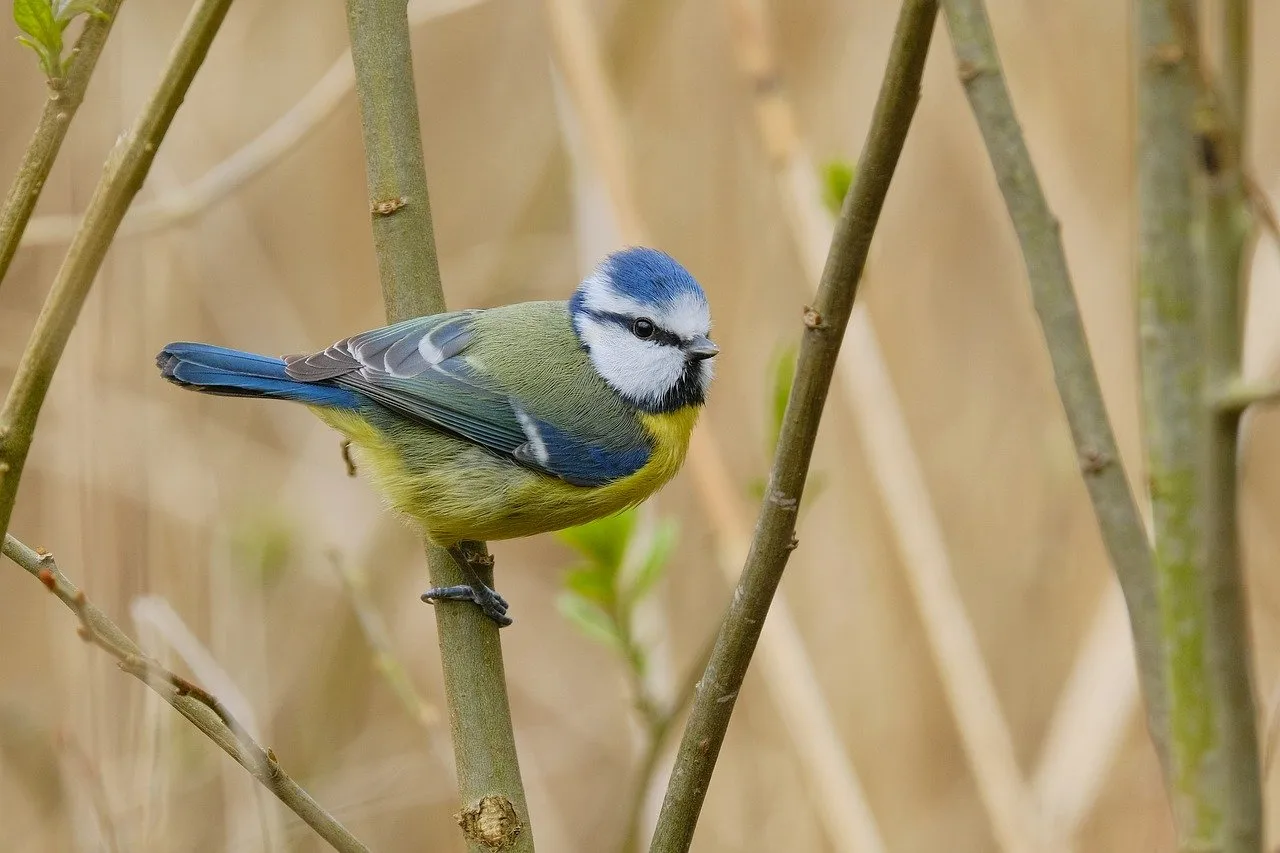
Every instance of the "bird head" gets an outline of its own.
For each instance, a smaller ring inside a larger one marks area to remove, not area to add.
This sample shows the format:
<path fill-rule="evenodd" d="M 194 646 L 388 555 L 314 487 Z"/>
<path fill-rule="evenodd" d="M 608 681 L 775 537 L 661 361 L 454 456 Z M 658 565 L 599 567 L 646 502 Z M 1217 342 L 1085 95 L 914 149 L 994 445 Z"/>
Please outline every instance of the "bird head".
<path fill-rule="evenodd" d="M 651 248 L 625 248 L 606 257 L 578 288 L 569 304 L 574 329 L 598 374 L 629 403 L 648 413 L 663 413 L 703 403 L 713 374 L 713 359 L 719 350 L 709 337 L 711 323 L 709 307 L 704 292 L 692 275 L 672 257 Z"/>

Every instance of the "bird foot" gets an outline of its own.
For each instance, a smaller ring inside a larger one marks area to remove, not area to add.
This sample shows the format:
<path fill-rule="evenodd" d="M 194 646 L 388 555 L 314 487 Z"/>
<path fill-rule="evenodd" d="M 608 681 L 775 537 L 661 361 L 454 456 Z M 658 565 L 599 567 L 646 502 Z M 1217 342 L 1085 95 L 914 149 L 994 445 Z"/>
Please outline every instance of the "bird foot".
<path fill-rule="evenodd" d="M 479 606 L 484 614 L 500 627 L 504 627 L 513 623 L 513 619 L 506 615 L 508 603 L 499 593 L 481 582 L 474 586 L 462 584 L 453 586 L 432 588 L 422 594 L 421 600 L 433 604 L 438 601 L 469 601 Z"/>

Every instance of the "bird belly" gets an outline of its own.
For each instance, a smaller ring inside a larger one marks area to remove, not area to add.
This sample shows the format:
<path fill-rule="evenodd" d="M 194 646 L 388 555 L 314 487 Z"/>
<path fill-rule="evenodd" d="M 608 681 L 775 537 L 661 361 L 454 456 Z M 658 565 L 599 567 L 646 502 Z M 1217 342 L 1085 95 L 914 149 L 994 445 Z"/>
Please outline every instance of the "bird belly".
<path fill-rule="evenodd" d="M 375 424 L 354 410 L 312 408 L 324 422 L 345 435 L 357 449 L 357 467 L 367 474 L 390 507 L 419 526 L 425 535 L 437 544 L 448 545 L 464 540 L 496 540 L 522 537 L 586 523 L 642 502 L 669 481 L 682 466 L 698 411 L 693 407 L 662 415 L 641 415 L 642 421 L 653 440 L 653 450 L 646 465 L 634 473 L 601 487 L 581 487 L 524 467 L 454 436 L 414 422 L 398 421 L 393 425 Z"/>

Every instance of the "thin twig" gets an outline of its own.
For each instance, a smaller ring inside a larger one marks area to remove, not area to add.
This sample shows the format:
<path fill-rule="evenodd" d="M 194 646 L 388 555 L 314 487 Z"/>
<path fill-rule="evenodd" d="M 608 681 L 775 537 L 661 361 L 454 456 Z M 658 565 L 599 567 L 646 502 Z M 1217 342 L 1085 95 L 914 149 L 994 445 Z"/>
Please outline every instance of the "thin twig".
<path fill-rule="evenodd" d="M 287 154 L 297 150 L 298 145 L 336 111 L 354 87 L 355 79 L 349 48 L 332 64 L 315 84 L 291 107 L 256 137 L 189 184 L 164 192 L 154 199 L 134 206 L 121 223 L 116 238 L 144 235 L 189 221 L 221 202 L 257 177 Z M 51 214 L 32 218 L 19 244 L 23 248 L 63 244 L 73 238 L 83 214 Z M 407 7 L 410 26 L 416 27 L 480 4 L 487 0 L 412 0 Z"/>
<path fill-rule="evenodd" d="M 374 241 L 388 319 L 393 322 L 446 309 L 437 256 L 424 166 L 407 15 L 404 0 L 347 0 L 347 13 L 362 124 Z M 477 852 L 499 847 L 521 853 L 532 853 L 534 848 L 525 793 L 520 774 L 505 678 L 498 626 L 473 605 L 441 604 L 435 608 L 446 696 L 451 723 L 459 791 L 463 806 L 459 822 L 470 849 Z M 428 565 L 432 586 L 452 586 L 463 582 L 461 571 L 450 556 L 437 546 L 427 545 Z"/>
<path fill-rule="evenodd" d="M 1209 390 L 1207 403 L 1224 415 L 1236 414 L 1237 416 L 1250 406 L 1275 404 L 1280 401 L 1280 381 L 1275 380 L 1257 383 L 1229 379 L 1215 388 Z"/>
<path fill-rule="evenodd" d="M 742 575 L 721 628 L 712 657 L 698 687 L 650 849 L 670 853 L 688 850 L 729 720 L 775 592 L 795 542 L 795 522 L 820 419 L 873 234 L 919 98 L 921 77 L 938 7 L 932 0 L 905 0 L 896 30 L 887 68 L 853 186 L 846 196 L 814 306 L 804 311 L 802 343 L 770 480 Z"/>
<path fill-rule="evenodd" d="M 273 752 L 262 747 L 247 734 L 216 696 L 165 668 L 142 652 L 138 645 L 104 613 L 89 601 L 83 592 L 63 574 L 51 554 L 30 548 L 6 533 L 2 553 L 38 580 L 75 613 L 80 623 L 80 637 L 103 649 L 116 659 L 121 669 L 143 682 L 221 748 L 310 826 L 336 850 L 346 853 L 368 853 L 368 849 L 317 803 L 281 768 Z"/>
<path fill-rule="evenodd" d="M 26 148 L 16 176 L 0 209 L 0 283 L 2 283 L 72 121 L 83 100 L 85 92 L 123 0 L 102 0 L 97 7 L 103 15 L 87 15 L 81 34 L 72 50 L 65 77 L 49 81 L 50 92 L 33 135 Z"/>
<path fill-rule="evenodd" d="M 199 0 L 188 15 L 159 83 L 130 130 L 120 138 L 109 157 L 85 215 L 42 308 L 11 387 L 0 412 L 0 533 L 7 531 L 18 486 L 45 396 L 72 330 L 124 214 L 142 184 L 158 149 L 230 6 L 231 0 Z"/>
<path fill-rule="evenodd" d="M 1163 651 L 1152 554 L 1143 523 L 1127 479 L 1106 410 L 1065 259 L 1059 225 L 1047 205 L 1013 109 L 983 4 L 978 0 L 943 0 L 959 73 L 984 140 L 1022 249 L 1033 299 L 1052 362 L 1056 382 L 1103 539 L 1124 594 L 1134 638 L 1150 730 L 1162 760 L 1167 755 Z"/>
<path fill-rule="evenodd" d="M 1218 849 L 1228 853 L 1255 853 L 1262 848 L 1264 832 L 1262 789 L 1247 598 L 1240 549 L 1238 521 L 1240 410 L 1215 407 L 1204 392 L 1196 402 L 1199 416 L 1195 425 L 1203 437 L 1198 499 L 1204 538 L 1199 569 L 1206 628 L 1206 661 L 1213 698 L 1210 708 L 1216 732 L 1211 796 L 1222 812 L 1223 824 L 1217 834 Z M 1251 227 L 1243 157 L 1244 125 L 1248 93 L 1249 37 L 1247 3 L 1230 0 L 1222 5 L 1222 94 L 1210 86 L 1202 87 L 1196 112 L 1199 147 L 1200 186 L 1196 196 L 1198 226 L 1192 233 L 1203 236 L 1203 275 L 1200 298 L 1202 346 L 1192 357 L 1202 359 L 1204 391 L 1239 382 L 1242 373 L 1243 329 L 1241 318 L 1244 249 Z M 1194 26 L 1187 35 L 1187 50 L 1200 41 Z M 1152 186 L 1151 202 L 1160 200 Z"/>

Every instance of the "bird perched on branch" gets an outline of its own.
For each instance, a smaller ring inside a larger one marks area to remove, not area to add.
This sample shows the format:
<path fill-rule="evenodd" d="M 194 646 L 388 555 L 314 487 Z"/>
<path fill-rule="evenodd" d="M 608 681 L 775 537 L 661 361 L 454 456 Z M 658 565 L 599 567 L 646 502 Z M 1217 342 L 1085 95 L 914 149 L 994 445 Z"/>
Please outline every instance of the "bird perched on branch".
<path fill-rule="evenodd" d="M 499 625 L 510 624 L 506 601 L 485 583 L 465 542 L 522 537 L 585 523 L 642 502 L 672 478 L 682 465 L 694 425 L 711 381 L 717 347 L 710 339 L 710 309 L 700 285 L 675 259 L 651 248 L 626 248 L 607 257 L 567 301 L 532 302 L 415 318 L 346 338 L 319 352 L 280 359 L 199 343 L 171 343 L 156 358 L 163 377 L 178 385 L 214 395 L 275 398 L 303 403 L 356 447 L 376 486 L 395 510 L 417 523 L 426 537 L 449 550 L 462 571 L 467 584 L 429 589 L 423 600 L 471 600 Z"/>

